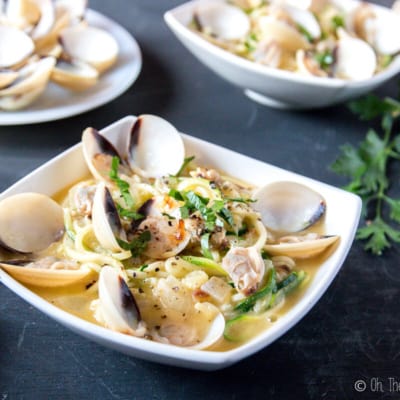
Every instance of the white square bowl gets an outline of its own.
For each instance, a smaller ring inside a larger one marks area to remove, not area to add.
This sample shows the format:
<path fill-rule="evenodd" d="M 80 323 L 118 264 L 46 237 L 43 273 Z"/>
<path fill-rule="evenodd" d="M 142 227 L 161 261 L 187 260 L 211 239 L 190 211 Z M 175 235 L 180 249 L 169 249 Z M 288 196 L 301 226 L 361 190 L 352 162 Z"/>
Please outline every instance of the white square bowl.
<path fill-rule="evenodd" d="M 321 266 L 298 303 L 271 327 L 247 343 L 235 349 L 223 352 L 192 350 L 146 340 L 118 333 L 85 321 L 54 306 L 19 283 L 0 268 L 0 279 L 3 284 L 29 303 L 60 323 L 82 336 L 123 353 L 147 360 L 176 366 L 207 370 L 214 370 L 226 367 L 258 351 L 273 342 L 299 321 L 314 305 L 326 290 L 338 272 L 352 244 L 360 215 L 361 201 L 357 196 L 336 188 L 273 166 L 190 136 L 183 135 L 187 155 L 195 155 L 199 164 L 214 167 L 255 185 L 260 185 L 279 180 L 290 180 L 305 184 L 320 193 L 327 201 L 326 226 L 326 233 L 340 235 L 340 242 L 334 253 Z M 88 176 L 89 172 L 83 158 L 81 144 L 78 144 L 43 165 L 22 179 L 0 195 L 0 200 L 16 193 L 31 191 L 52 195 L 81 179 Z M 118 147 L 118 140 L 120 133 L 132 127 L 136 117 L 128 116 L 101 131 L 106 137 Z"/>
<path fill-rule="evenodd" d="M 250 98 L 262 104 L 278 108 L 301 109 L 319 108 L 339 103 L 358 97 L 371 91 L 385 82 L 400 72 L 400 56 L 396 57 L 387 69 L 368 79 L 357 81 L 349 81 L 337 79 L 308 76 L 269 67 L 248 60 L 231 53 L 209 42 L 198 34 L 188 27 L 192 20 L 196 8 L 201 4 L 210 2 L 210 0 L 194 0 L 177 7 L 165 13 L 164 18 L 166 23 L 176 36 L 187 49 L 204 64 L 224 79 L 243 89 Z M 349 11 L 361 2 L 354 0 L 342 0 L 343 4 Z M 374 10 L 380 13 L 390 12 L 388 8 L 373 5 Z M 226 2 L 226 0 L 211 0 L 214 2 Z"/>

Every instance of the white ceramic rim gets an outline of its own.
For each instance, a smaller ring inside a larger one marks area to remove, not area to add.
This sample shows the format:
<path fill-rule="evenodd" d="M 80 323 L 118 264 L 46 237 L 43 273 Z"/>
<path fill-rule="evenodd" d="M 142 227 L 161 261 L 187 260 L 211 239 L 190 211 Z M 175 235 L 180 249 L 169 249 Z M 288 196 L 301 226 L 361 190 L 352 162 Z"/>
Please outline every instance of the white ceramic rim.
<path fill-rule="evenodd" d="M 361 201 L 359 197 L 334 187 L 251 158 L 202 140 L 183 134 L 184 141 L 191 146 L 202 147 L 202 151 L 211 154 L 221 152 L 230 159 L 240 157 L 241 161 L 265 166 L 272 175 L 279 176 L 312 186 L 317 190 L 328 190 L 340 195 L 352 213 L 351 228 L 343 238 L 340 252 L 337 248 L 328 261 L 332 264 L 328 274 L 324 275 L 314 285 L 314 280 L 304 296 L 299 300 L 293 308 L 280 318 L 278 323 L 248 342 L 235 349 L 223 352 L 187 349 L 155 342 L 149 341 L 115 332 L 88 322 L 64 311 L 49 303 L 16 281 L 4 271 L 0 269 L 0 281 L 20 297 L 52 318 L 76 332 L 90 339 L 118 350 L 126 354 L 133 353 L 138 357 L 167 364 L 199 369 L 213 370 L 225 367 L 253 354 L 272 343 L 297 323 L 315 304 L 325 292 L 340 269 L 350 249 L 356 231 L 361 210 Z M 28 186 L 23 191 L 29 190 L 29 183 L 33 177 L 42 173 L 54 164 L 80 150 L 82 144 L 77 144 L 44 164 L 13 185 L 0 195 L 0 199 L 20 191 L 20 187 Z M 106 134 L 121 125 L 133 123 L 137 117 L 129 116 L 118 121 L 101 131 Z"/>

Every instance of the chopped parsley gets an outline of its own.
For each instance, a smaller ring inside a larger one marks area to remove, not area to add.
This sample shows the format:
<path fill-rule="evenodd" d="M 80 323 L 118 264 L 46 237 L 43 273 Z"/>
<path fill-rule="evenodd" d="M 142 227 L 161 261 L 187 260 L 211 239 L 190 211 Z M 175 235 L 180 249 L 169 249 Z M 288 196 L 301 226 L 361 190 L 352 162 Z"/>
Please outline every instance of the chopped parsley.
<path fill-rule="evenodd" d="M 194 160 L 195 158 L 195 156 L 185 157 L 183 163 L 179 170 L 174 176 L 175 177 L 179 177 L 183 172 L 190 162 Z"/>
<path fill-rule="evenodd" d="M 151 232 L 146 230 L 141 233 L 130 242 L 127 242 L 123 240 L 117 238 L 117 241 L 120 247 L 125 250 L 129 250 L 131 253 L 133 258 L 134 257 L 138 257 L 146 250 L 148 243 L 151 239 Z"/>
<path fill-rule="evenodd" d="M 337 15 L 335 15 L 332 19 L 332 24 L 336 30 L 337 29 L 340 27 L 344 27 L 345 25 L 344 19 L 343 16 Z"/>
<path fill-rule="evenodd" d="M 305 37 L 308 42 L 313 42 L 313 38 L 310 32 L 303 26 L 299 24 L 298 23 L 297 28 L 301 34 Z"/>
<path fill-rule="evenodd" d="M 212 254 L 210 250 L 210 245 L 209 241 L 210 237 L 210 233 L 206 233 L 201 236 L 201 241 L 200 239 L 202 254 L 206 258 L 214 260 Z"/>
<path fill-rule="evenodd" d="M 332 52 L 328 50 L 324 51 L 326 52 L 318 53 L 314 53 L 314 58 L 323 70 L 327 71 L 331 67 L 334 62 L 334 56 Z"/>

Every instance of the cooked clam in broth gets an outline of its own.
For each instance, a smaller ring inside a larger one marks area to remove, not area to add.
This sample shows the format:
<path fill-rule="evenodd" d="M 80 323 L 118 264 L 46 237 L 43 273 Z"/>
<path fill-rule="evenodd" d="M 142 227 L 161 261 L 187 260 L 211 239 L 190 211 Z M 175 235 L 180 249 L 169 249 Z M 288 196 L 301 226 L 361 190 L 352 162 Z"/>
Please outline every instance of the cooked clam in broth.
<path fill-rule="evenodd" d="M 271 68 L 281 69 L 312 77 L 333 78 L 352 81 L 367 79 L 387 68 L 398 58 L 400 50 L 400 18 L 398 2 L 394 3 L 392 10 L 364 2 L 333 0 L 271 0 L 265 1 L 251 0 L 211 1 L 203 0 L 196 5 L 190 27 L 208 41 L 239 56 Z"/>
<path fill-rule="evenodd" d="M 323 221 L 329 207 L 322 195 L 311 188 L 296 182 L 271 182 L 262 187 L 256 188 L 199 162 L 194 154 L 185 154 L 182 138 L 171 124 L 154 115 L 142 115 L 112 142 L 93 128 L 85 129 L 82 139 L 83 154 L 91 175 L 56 195 L 54 200 L 43 194 L 27 193 L 13 195 L 0 202 L 0 220 L 1 268 L 53 304 L 86 320 L 122 334 L 166 344 L 199 350 L 223 351 L 240 345 L 279 321 L 280 317 L 298 301 L 320 265 L 334 250 L 340 238 L 333 232 L 325 232 Z"/>
<path fill-rule="evenodd" d="M 118 44 L 112 35 L 104 30 L 90 26 L 85 17 L 87 1 L 83 0 L 9 0 L 5 2 L 0 2 L 0 109 L 12 111 L 27 107 L 40 96 L 51 82 L 72 91 L 82 91 L 88 89 L 97 84 L 103 74 L 113 66 L 117 60 L 119 51 Z"/>

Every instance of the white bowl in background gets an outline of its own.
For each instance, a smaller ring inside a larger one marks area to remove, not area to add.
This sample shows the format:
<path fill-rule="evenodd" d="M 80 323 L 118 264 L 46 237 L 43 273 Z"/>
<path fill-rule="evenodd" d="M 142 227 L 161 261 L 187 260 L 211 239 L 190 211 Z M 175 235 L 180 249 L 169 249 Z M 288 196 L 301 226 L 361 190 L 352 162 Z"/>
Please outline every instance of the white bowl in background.
<path fill-rule="evenodd" d="M 281 336 L 307 314 L 327 289 L 337 274 L 352 244 L 360 215 L 361 203 L 359 197 L 339 189 L 273 166 L 190 136 L 183 135 L 186 154 L 195 155 L 198 164 L 216 168 L 240 179 L 259 186 L 275 181 L 287 180 L 299 182 L 308 186 L 321 194 L 327 202 L 325 221 L 326 233 L 340 235 L 340 242 L 334 252 L 320 267 L 299 301 L 270 328 L 236 349 L 220 352 L 194 350 L 150 341 L 118 333 L 83 320 L 56 307 L 40 297 L 16 281 L 4 271 L 0 269 L 0 279 L 2 283 L 26 301 L 60 323 L 82 336 L 128 355 L 156 362 L 183 367 L 206 370 L 214 370 L 226 367 L 262 349 Z M 32 191 L 52 195 L 88 176 L 89 172 L 83 157 L 81 144 L 78 144 L 43 165 L 22 179 L 0 195 L 0 200 L 17 193 Z M 118 148 L 121 143 L 121 133 L 132 127 L 137 117 L 129 116 L 100 131 Z"/>
<path fill-rule="evenodd" d="M 396 58 L 387 69 L 369 79 L 357 81 L 347 81 L 338 79 L 307 76 L 258 64 L 229 52 L 209 42 L 188 27 L 193 18 L 193 12 L 199 5 L 211 0 L 194 0 L 177 7 L 165 13 L 164 18 L 168 26 L 187 49 L 203 63 L 224 79 L 243 89 L 246 95 L 252 99 L 262 104 L 279 108 L 305 109 L 325 107 L 355 98 L 373 90 L 400 72 L 400 57 Z M 360 2 L 352 0 L 341 1 L 350 9 Z M 390 12 L 388 8 L 372 5 L 375 9 L 381 12 Z M 215 1 L 226 2 L 226 0 L 212 0 Z"/>

